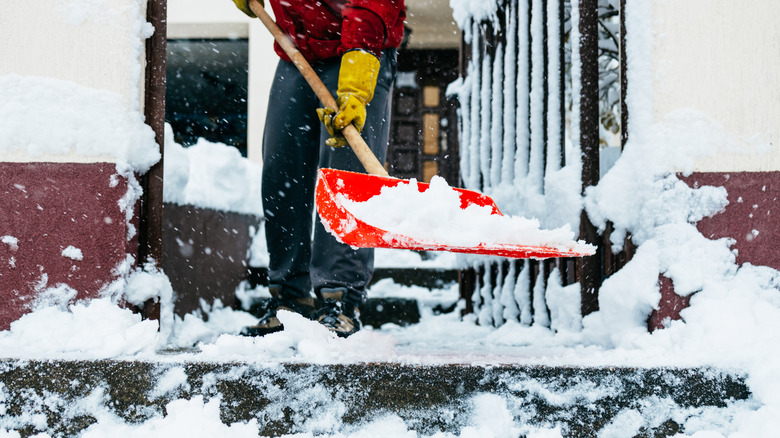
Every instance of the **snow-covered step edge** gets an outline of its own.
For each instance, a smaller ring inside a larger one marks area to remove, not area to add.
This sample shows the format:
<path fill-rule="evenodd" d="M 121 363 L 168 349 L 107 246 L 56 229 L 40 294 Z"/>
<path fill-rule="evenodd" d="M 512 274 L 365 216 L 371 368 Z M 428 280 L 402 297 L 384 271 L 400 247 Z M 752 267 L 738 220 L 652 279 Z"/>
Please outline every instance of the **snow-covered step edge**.
<path fill-rule="evenodd" d="M 517 423 L 532 427 L 560 425 L 564 436 L 594 436 L 605 428 L 616 427 L 624 416 L 640 421 L 644 431 L 679 429 L 680 422 L 707 409 L 720 409 L 735 403 L 750 403 L 750 394 L 743 374 L 708 368 L 592 368 L 507 365 L 486 366 L 466 365 L 421 365 L 389 363 L 323 365 L 292 363 L 218 363 L 188 362 L 178 355 L 156 362 L 103 360 L 91 361 L 46 361 L 0 360 L 0 428 L 71 435 L 87 428 L 101 413 L 109 413 L 134 424 L 164 414 L 166 403 L 179 399 L 219 397 L 222 422 L 229 424 L 256 419 L 262 436 L 301 432 L 332 433 L 389 413 L 400 417 L 410 429 L 426 435 L 442 430 L 457 433 L 468 426 L 481 397 L 500 399 Z"/>

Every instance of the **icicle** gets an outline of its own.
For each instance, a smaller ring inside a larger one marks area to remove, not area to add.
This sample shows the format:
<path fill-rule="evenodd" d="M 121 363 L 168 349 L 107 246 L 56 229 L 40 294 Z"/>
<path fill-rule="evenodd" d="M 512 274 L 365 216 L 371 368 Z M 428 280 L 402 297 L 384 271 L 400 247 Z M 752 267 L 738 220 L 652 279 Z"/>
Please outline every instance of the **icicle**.
<path fill-rule="evenodd" d="M 512 260 L 514 261 L 509 262 L 509 268 L 504 280 L 501 295 L 501 303 L 503 306 L 503 317 L 505 321 L 519 321 L 518 317 L 520 313 L 517 302 L 514 296 L 514 292 L 517 280 L 516 263 L 519 262 Z"/>
<path fill-rule="evenodd" d="M 530 100 L 530 67 L 529 62 L 530 44 L 528 40 L 529 24 L 529 9 L 526 2 L 520 2 L 517 11 L 518 22 L 517 24 L 518 34 L 517 79 L 517 97 L 516 102 L 517 106 L 516 119 L 516 148 L 514 168 L 514 184 L 519 187 L 523 185 L 528 173 L 528 165 L 530 142 L 530 122 L 529 118 Z"/>
<path fill-rule="evenodd" d="M 505 183 L 512 183 L 514 176 L 514 165 L 516 142 L 516 98 L 517 88 L 512 86 L 517 82 L 516 76 L 517 66 L 516 51 L 518 42 L 517 37 L 516 19 L 517 9 L 516 0 L 512 0 L 508 7 L 506 17 L 506 51 L 504 57 L 504 73 L 503 90 L 504 94 L 503 125 L 504 129 L 502 161 L 501 166 L 501 181 Z"/>
<path fill-rule="evenodd" d="M 480 99 L 480 116 L 481 122 L 480 133 L 479 156 L 479 161 L 482 180 L 482 190 L 491 187 L 490 171 L 491 145 L 490 125 L 492 120 L 491 113 L 492 108 L 490 104 L 492 89 L 492 77 L 491 73 L 492 67 L 492 60 L 489 54 L 485 53 L 482 63 L 482 83 Z"/>
<path fill-rule="evenodd" d="M 468 168 L 469 180 L 465 182 L 468 189 L 476 190 L 480 189 L 479 158 L 480 128 L 480 111 L 481 103 L 480 98 L 481 72 L 480 65 L 481 55 L 478 38 L 479 34 L 479 26 L 475 21 L 472 26 L 473 31 L 472 44 L 472 54 L 470 64 L 473 67 L 469 73 L 472 78 L 472 85 L 470 105 L 471 141 L 468 145 L 463 146 L 469 148 L 469 161 Z"/>
<path fill-rule="evenodd" d="M 530 102 L 530 129 L 531 135 L 529 159 L 528 178 L 526 182 L 532 192 L 541 193 L 544 174 L 544 150 L 545 146 L 544 117 L 544 96 L 545 88 L 544 65 L 544 28 L 542 4 L 542 0 L 532 0 L 532 6 L 530 26 L 531 30 L 531 79 Z"/>
<path fill-rule="evenodd" d="M 523 266 L 518 276 L 514 291 L 514 298 L 518 305 L 520 316 L 520 322 L 524 325 L 530 325 L 533 321 L 531 305 L 530 276 L 531 270 L 530 261 L 524 261 Z"/>
<path fill-rule="evenodd" d="M 478 323 L 483 326 L 493 326 L 492 309 L 493 304 L 492 299 L 492 288 L 490 276 L 490 265 L 486 263 L 483 267 L 484 269 L 484 273 L 482 281 L 482 287 L 480 288 L 481 304 L 478 314 Z"/>
<path fill-rule="evenodd" d="M 550 320 L 545 298 L 546 282 L 543 266 L 541 264 L 540 267 L 533 290 L 533 324 L 546 327 L 550 327 Z"/>
<path fill-rule="evenodd" d="M 495 58 L 493 63 L 492 94 L 491 104 L 492 108 L 491 113 L 492 118 L 490 130 L 491 145 L 490 166 L 490 180 L 493 187 L 498 186 L 501 182 L 501 173 L 503 146 L 503 89 L 505 85 L 503 81 L 503 64 L 504 60 L 503 49 L 503 44 L 499 43 L 496 51 Z"/>
<path fill-rule="evenodd" d="M 561 123 L 562 112 L 561 103 L 561 89 L 560 76 L 561 72 L 560 47 L 560 29 L 563 24 L 559 18 L 559 12 L 560 0 L 547 0 L 547 36 L 548 58 L 548 98 L 547 121 L 547 155 L 545 175 L 550 174 L 560 169 L 560 159 L 562 150 Z"/>
<path fill-rule="evenodd" d="M 497 270 L 496 283 L 493 289 L 492 316 L 494 326 L 498 327 L 504 324 L 503 312 L 502 295 L 504 270 L 503 263 L 499 262 L 494 262 L 497 266 Z"/>

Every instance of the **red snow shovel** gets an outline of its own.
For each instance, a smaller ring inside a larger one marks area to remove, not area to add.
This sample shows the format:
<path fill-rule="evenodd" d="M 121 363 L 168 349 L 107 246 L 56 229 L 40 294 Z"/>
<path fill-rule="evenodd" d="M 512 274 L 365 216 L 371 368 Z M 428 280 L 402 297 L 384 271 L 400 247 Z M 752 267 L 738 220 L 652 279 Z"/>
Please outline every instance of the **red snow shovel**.
<path fill-rule="evenodd" d="M 375 247 L 418 250 L 445 251 L 480 254 L 517 258 L 577 257 L 591 255 L 595 252 L 591 247 L 579 244 L 577 248 L 534 246 L 511 244 L 480 244 L 473 246 L 456 246 L 413 238 L 377 228 L 355 217 L 339 200 L 338 193 L 355 202 L 363 202 L 379 194 L 382 187 L 393 187 L 408 181 L 389 177 L 385 169 L 370 149 L 354 126 L 350 125 L 345 128 L 342 133 L 368 174 L 363 174 L 327 168 L 320 169 L 316 192 L 316 206 L 324 225 L 343 242 L 355 247 Z M 283 33 L 257 0 L 249 0 L 249 7 L 267 28 L 284 51 L 296 66 L 324 106 L 338 112 L 336 101 L 303 56 L 288 37 Z M 472 205 L 491 207 L 492 214 L 502 215 L 491 198 L 478 192 L 454 188 L 460 194 L 461 210 Z M 429 184 L 417 183 L 420 192 L 427 190 Z"/>

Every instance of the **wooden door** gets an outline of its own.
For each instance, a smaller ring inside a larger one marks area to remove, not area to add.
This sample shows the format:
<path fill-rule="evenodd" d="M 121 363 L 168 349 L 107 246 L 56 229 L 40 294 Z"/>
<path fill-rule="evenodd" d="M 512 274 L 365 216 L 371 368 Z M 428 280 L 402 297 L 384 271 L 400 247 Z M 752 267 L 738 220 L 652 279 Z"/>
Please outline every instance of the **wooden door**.
<path fill-rule="evenodd" d="M 457 50 L 403 50 L 399 52 L 398 73 L 393 96 L 393 106 L 391 118 L 391 129 L 387 160 L 388 170 L 392 176 L 406 179 L 415 178 L 419 181 L 428 182 L 435 175 L 442 176 L 452 186 L 459 185 L 458 163 L 457 106 L 455 99 L 448 99 L 445 93 L 448 85 L 458 77 L 458 67 L 459 55 Z"/>

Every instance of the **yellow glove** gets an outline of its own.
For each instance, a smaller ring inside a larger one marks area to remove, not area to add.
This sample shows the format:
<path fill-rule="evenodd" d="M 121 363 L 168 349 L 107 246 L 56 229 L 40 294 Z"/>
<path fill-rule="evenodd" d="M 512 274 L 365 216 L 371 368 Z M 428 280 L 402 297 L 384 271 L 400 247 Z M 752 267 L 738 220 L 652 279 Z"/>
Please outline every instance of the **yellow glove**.
<path fill-rule="evenodd" d="M 321 108 L 316 111 L 321 121 L 325 126 L 331 136 L 326 142 L 327 146 L 337 147 L 347 145 L 346 139 L 339 132 L 352 123 L 358 131 L 362 131 L 366 117 L 366 107 L 373 97 L 377 81 L 380 64 L 379 60 L 372 54 L 363 50 L 353 50 L 343 54 L 339 74 L 337 96 L 338 113 L 328 108 Z"/>
<path fill-rule="evenodd" d="M 249 7 L 248 2 L 249 4 L 249 0 L 233 0 L 233 1 L 238 9 L 239 9 L 247 15 L 252 18 L 256 18 L 256 16 Z M 264 0 L 258 0 L 258 1 L 264 8 Z"/>

